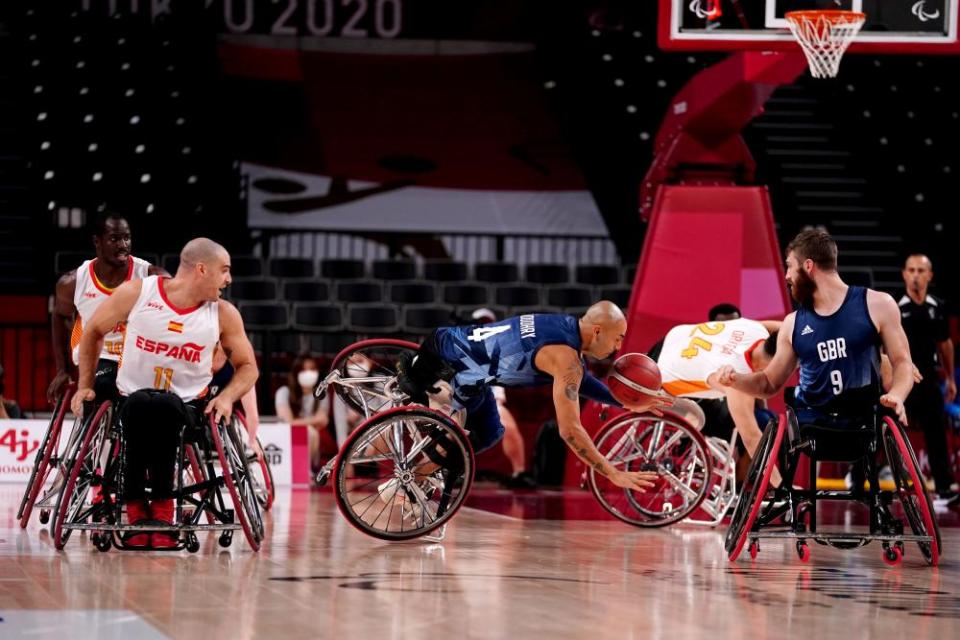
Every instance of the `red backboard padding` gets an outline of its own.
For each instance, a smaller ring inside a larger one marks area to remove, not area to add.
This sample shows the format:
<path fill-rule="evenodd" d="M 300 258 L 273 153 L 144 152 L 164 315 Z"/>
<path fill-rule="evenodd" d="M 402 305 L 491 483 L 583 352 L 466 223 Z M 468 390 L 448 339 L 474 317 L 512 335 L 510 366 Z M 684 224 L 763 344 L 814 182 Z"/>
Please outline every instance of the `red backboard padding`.
<path fill-rule="evenodd" d="M 757 319 L 782 319 L 791 309 L 785 286 L 781 254 L 777 241 L 767 191 L 762 187 L 744 187 L 664 186 L 659 190 L 639 265 L 627 314 L 629 327 L 622 352 L 645 351 L 676 324 L 706 321 L 709 308 L 722 301 L 736 304 L 746 317 Z"/>
<path fill-rule="evenodd" d="M 768 193 L 764 187 L 663 185 L 658 190 L 629 305 L 627 310 L 628 328 L 621 353 L 646 351 L 675 325 L 707 321 L 708 310 L 717 303 L 726 302 L 738 305 L 745 317 L 756 319 L 782 319 L 791 309 L 784 281 L 783 260 L 776 236 Z M 581 419 L 589 434 L 595 434 L 601 425 L 597 404 L 589 403 L 581 414 Z M 583 466 L 573 454 L 569 454 L 564 483 L 572 486 L 578 483 Z M 782 409 L 782 401 L 770 405 L 775 411 Z M 608 419 L 616 412 L 607 412 Z"/>

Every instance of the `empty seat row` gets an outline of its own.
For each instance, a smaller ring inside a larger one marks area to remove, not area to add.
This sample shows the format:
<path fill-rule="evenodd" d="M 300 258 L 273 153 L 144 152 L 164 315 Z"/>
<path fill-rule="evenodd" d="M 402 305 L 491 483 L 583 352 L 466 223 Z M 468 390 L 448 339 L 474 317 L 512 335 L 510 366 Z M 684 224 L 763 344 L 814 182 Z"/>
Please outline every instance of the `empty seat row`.
<path fill-rule="evenodd" d="M 281 283 L 273 279 L 255 278 L 236 278 L 226 293 L 227 298 L 238 302 L 249 301 L 323 302 L 331 300 L 348 303 L 370 303 L 386 301 L 398 304 L 431 304 L 439 302 L 450 305 L 482 305 L 494 304 L 508 307 L 546 305 L 559 308 L 586 307 L 601 299 L 610 300 L 623 307 L 628 303 L 631 287 L 624 285 L 594 288 L 580 285 L 564 285 L 544 287 L 526 284 L 489 286 L 485 284 L 468 282 L 448 283 L 438 286 L 422 282 L 395 282 L 385 283 L 359 280 L 342 282 L 330 285 L 323 281 L 308 279 L 287 280 Z"/>
<path fill-rule="evenodd" d="M 472 277 L 467 263 L 448 260 L 425 260 L 421 271 L 414 260 L 374 260 L 368 273 L 365 261 L 352 259 L 325 259 L 318 262 L 307 258 L 272 258 L 264 260 L 254 256 L 231 256 L 231 272 L 234 277 L 319 278 L 335 280 L 363 279 L 370 277 L 377 280 L 400 281 L 422 278 L 429 281 L 448 282 L 471 280 L 490 283 L 528 282 L 538 284 L 563 284 L 571 282 L 571 268 L 563 264 L 529 264 L 522 271 L 517 264 L 498 262 L 484 262 L 474 265 Z M 598 286 L 632 283 L 635 266 L 622 267 L 600 264 L 575 265 L 572 272 L 573 282 Z M 163 257 L 163 266 L 171 273 L 175 273 L 179 262 L 179 255 L 168 254 Z"/>
<path fill-rule="evenodd" d="M 467 323 L 471 308 L 460 308 L 449 305 L 415 305 L 401 306 L 386 304 L 357 304 L 344 306 L 333 303 L 298 303 L 291 306 L 280 303 L 242 303 L 239 308 L 247 330 L 254 332 L 270 331 L 275 332 L 290 330 L 311 333 L 325 333 L 348 332 L 376 334 L 389 334 L 399 332 L 415 334 L 424 334 L 438 327 Z M 527 313 L 555 313 L 566 312 L 576 316 L 583 312 L 582 308 L 562 309 L 539 305 L 494 309 L 502 317 Z"/>

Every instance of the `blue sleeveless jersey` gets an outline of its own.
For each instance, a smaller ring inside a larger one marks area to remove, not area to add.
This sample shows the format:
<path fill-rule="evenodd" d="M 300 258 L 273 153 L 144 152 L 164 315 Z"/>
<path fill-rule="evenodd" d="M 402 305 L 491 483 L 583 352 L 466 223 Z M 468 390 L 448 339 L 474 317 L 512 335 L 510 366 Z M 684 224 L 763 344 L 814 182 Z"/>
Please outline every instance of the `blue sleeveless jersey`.
<path fill-rule="evenodd" d="M 794 350 L 800 363 L 800 381 L 796 396 L 800 403 L 813 408 L 843 405 L 845 400 L 855 398 L 875 404 L 880 394 L 879 359 L 880 336 L 869 315 L 866 300 L 867 288 L 851 286 L 840 308 L 830 316 L 822 316 L 805 306 L 797 310 L 792 337 Z"/>
<path fill-rule="evenodd" d="M 489 385 L 509 387 L 530 386 L 552 383 L 552 377 L 535 369 L 534 360 L 540 348 L 549 345 L 560 344 L 569 346 L 579 353 L 581 346 L 578 320 L 574 316 L 554 314 L 533 314 L 507 318 L 496 323 L 443 328 L 438 329 L 435 335 L 435 346 L 439 355 L 457 371 L 452 383 L 456 392 L 469 391 L 463 387 L 473 387 L 479 390 Z"/>

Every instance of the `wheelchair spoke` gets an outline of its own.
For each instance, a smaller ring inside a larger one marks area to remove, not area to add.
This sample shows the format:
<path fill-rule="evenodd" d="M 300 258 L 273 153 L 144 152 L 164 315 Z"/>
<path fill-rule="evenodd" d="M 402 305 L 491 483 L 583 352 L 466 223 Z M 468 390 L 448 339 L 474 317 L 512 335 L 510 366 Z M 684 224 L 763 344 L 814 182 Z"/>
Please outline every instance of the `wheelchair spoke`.
<path fill-rule="evenodd" d="M 421 439 L 412 447 L 404 460 L 404 464 L 409 468 L 412 464 L 414 460 L 426 447 L 435 443 L 437 439 L 430 437 L 425 437 Z"/>
<path fill-rule="evenodd" d="M 403 440 L 403 421 L 397 421 L 392 424 L 388 441 L 388 445 L 394 458 L 395 462 L 402 470 L 405 466 L 405 460 Z"/>
<path fill-rule="evenodd" d="M 420 526 L 425 526 L 428 524 L 433 522 L 436 518 L 435 513 L 430 513 L 429 506 L 430 500 L 423 490 L 416 482 L 408 484 L 408 490 L 413 495 L 416 502 L 421 511 L 420 518 L 421 523 Z M 425 516 L 429 514 L 430 516 L 430 521 L 429 523 L 425 520 Z"/>
<path fill-rule="evenodd" d="M 657 460 L 664 455 L 666 451 L 672 447 L 684 436 L 684 432 L 678 430 L 673 434 L 668 439 L 654 454 L 650 456 L 652 460 Z M 663 434 L 662 430 L 660 432 L 660 438 Z"/>
<path fill-rule="evenodd" d="M 634 422 L 611 448 L 605 457 L 609 460 L 613 459 L 616 454 L 620 453 L 621 449 L 627 446 L 636 447 L 637 443 L 634 439 L 636 432 L 636 425 Z"/>
<path fill-rule="evenodd" d="M 689 500 L 695 499 L 699 493 L 689 487 L 670 471 L 665 469 L 658 469 L 658 473 L 669 482 L 672 487 L 684 495 Z"/>
<path fill-rule="evenodd" d="M 653 430 L 653 434 L 651 437 L 647 446 L 647 459 L 655 459 L 654 450 L 655 452 L 662 435 L 664 425 L 663 421 L 657 421 L 654 425 Z"/>

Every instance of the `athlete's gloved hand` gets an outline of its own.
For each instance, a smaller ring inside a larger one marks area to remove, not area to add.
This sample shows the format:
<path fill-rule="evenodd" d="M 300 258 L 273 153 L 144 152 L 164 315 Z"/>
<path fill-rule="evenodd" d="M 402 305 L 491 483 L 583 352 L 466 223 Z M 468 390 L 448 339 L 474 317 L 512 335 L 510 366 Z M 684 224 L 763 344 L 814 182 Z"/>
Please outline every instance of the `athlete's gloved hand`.
<path fill-rule="evenodd" d="M 880 402 L 883 406 L 893 410 L 899 422 L 904 426 L 908 425 L 907 417 L 904 405 L 904 400 L 897 395 L 888 393 L 881 396 L 880 398 Z"/>
<path fill-rule="evenodd" d="M 71 400 L 71 409 L 75 416 L 79 417 L 83 417 L 83 403 L 87 401 L 93 401 L 96 397 L 93 388 L 79 388 Z"/>
<path fill-rule="evenodd" d="M 623 488 L 642 492 L 649 488 L 653 488 L 658 477 L 657 472 L 645 471 L 633 472 L 617 471 L 607 478 L 617 486 Z"/>
<path fill-rule="evenodd" d="M 418 398 L 425 393 L 438 394 L 440 389 L 434 385 L 437 379 L 436 375 L 428 371 L 423 371 L 414 364 L 415 355 L 403 352 L 397 360 L 397 378 L 399 389 L 412 398 Z"/>

